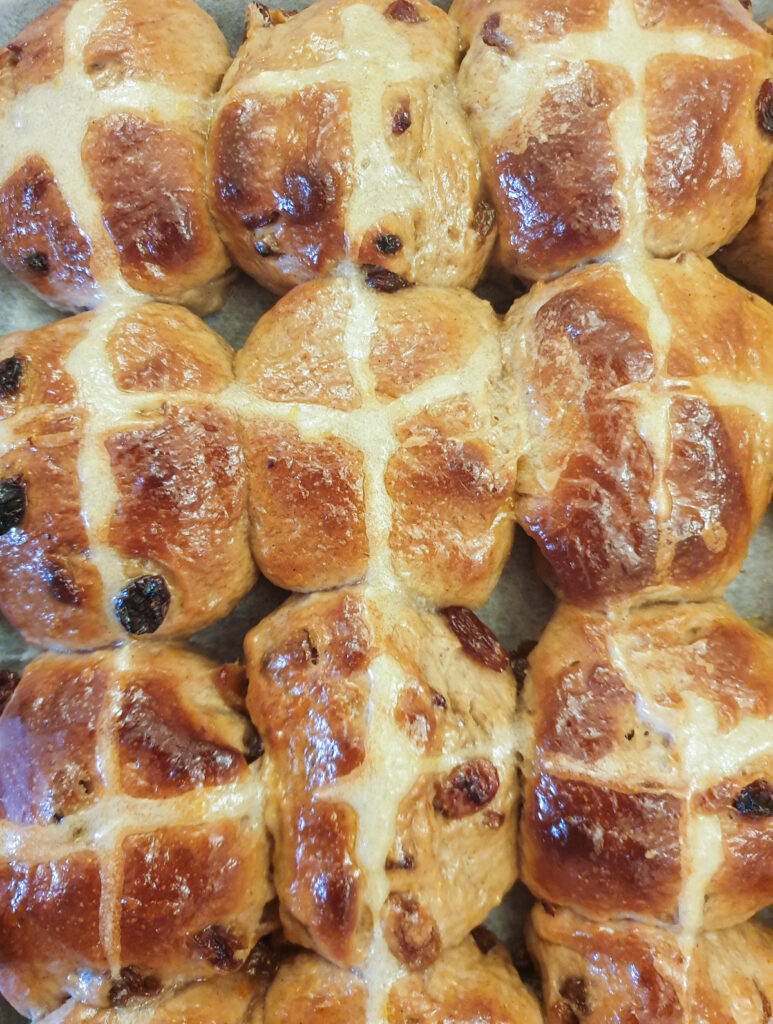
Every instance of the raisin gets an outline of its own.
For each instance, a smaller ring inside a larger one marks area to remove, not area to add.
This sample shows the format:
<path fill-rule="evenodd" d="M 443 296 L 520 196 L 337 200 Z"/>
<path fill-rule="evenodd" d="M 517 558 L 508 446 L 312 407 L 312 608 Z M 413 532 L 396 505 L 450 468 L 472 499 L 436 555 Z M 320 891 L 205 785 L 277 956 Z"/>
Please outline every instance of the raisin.
<path fill-rule="evenodd" d="M 16 673 L 7 669 L 2 669 L 0 672 L 0 715 L 10 700 L 20 680 L 20 676 Z"/>
<path fill-rule="evenodd" d="M 388 293 L 393 293 L 402 289 L 413 286 L 408 281 L 391 271 L 382 267 L 376 266 L 366 266 L 365 282 L 371 288 Z"/>
<path fill-rule="evenodd" d="M 399 237 L 393 234 L 380 235 L 377 239 L 376 244 L 378 251 L 384 255 L 393 255 L 399 251 L 402 247 L 402 243 Z"/>
<path fill-rule="evenodd" d="M 23 51 L 23 45 L 13 42 L 9 42 L 5 48 L 11 57 L 10 66 L 16 66 L 20 62 Z"/>
<path fill-rule="evenodd" d="M 537 645 L 535 641 L 528 640 L 521 643 L 509 656 L 510 666 L 515 677 L 518 690 L 520 692 L 524 684 L 526 675 L 528 668 L 528 657 Z"/>
<path fill-rule="evenodd" d="M 250 952 L 244 964 L 244 971 L 255 979 L 268 983 L 273 981 L 288 953 L 287 949 L 277 945 L 276 940 L 270 937 L 259 940 Z"/>
<path fill-rule="evenodd" d="M 260 214 L 246 215 L 242 220 L 243 225 L 249 230 L 255 230 L 259 228 L 268 226 L 276 222 L 279 217 L 279 212 L 275 210 L 265 214 Z"/>
<path fill-rule="evenodd" d="M 484 758 L 475 758 L 458 765 L 442 779 L 435 779 L 434 790 L 433 808 L 449 819 L 457 819 L 475 813 L 493 800 L 499 790 L 499 774 L 492 762 Z"/>
<path fill-rule="evenodd" d="M 416 24 L 424 21 L 425 19 L 421 17 L 415 5 L 408 0 L 394 0 L 384 12 L 387 18 L 405 23 Z"/>
<path fill-rule="evenodd" d="M 333 198 L 333 185 L 331 179 L 323 177 L 313 169 L 305 168 L 301 170 L 291 170 L 285 175 L 283 193 L 278 202 L 278 209 L 290 222 L 298 224 L 306 224 L 318 221 Z"/>
<path fill-rule="evenodd" d="M 18 393 L 23 373 L 23 363 L 17 356 L 11 356 L 0 361 L 0 397 L 9 397 Z"/>
<path fill-rule="evenodd" d="M 109 990 L 108 998 L 112 1007 L 119 1007 L 125 1005 L 131 997 L 146 997 L 158 994 L 161 988 L 160 980 L 154 975 L 143 976 L 138 967 L 130 966 L 122 969 L 119 978 L 113 982 Z"/>
<path fill-rule="evenodd" d="M 445 697 L 437 691 L 431 688 L 431 702 L 433 706 L 443 710 L 447 709 L 447 701 Z"/>
<path fill-rule="evenodd" d="M 491 630 L 477 618 L 475 614 L 467 608 L 459 606 L 451 606 L 442 610 L 450 628 L 457 638 L 466 654 L 486 668 L 500 673 L 507 669 L 509 662 L 508 655 Z"/>
<path fill-rule="evenodd" d="M 501 17 L 499 13 L 495 13 L 486 18 L 481 29 L 481 39 L 486 45 L 494 48 L 503 53 L 507 53 L 511 45 L 510 40 L 503 36 L 500 30 Z"/>
<path fill-rule="evenodd" d="M 767 133 L 773 133 L 773 80 L 767 79 L 762 85 L 759 91 L 757 99 L 757 118 L 760 128 Z"/>
<path fill-rule="evenodd" d="M 768 783 L 765 779 L 758 779 L 742 789 L 732 804 L 739 813 L 753 817 L 764 817 L 773 816 L 773 794 Z"/>
<path fill-rule="evenodd" d="M 114 605 L 118 620 L 127 632 L 133 635 L 152 634 L 160 627 L 167 613 L 171 599 L 169 590 L 163 577 L 147 575 L 132 580 L 115 600 Z"/>
<path fill-rule="evenodd" d="M 52 562 L 44 564 L 44 570 L 46 574 L 48 587 L 55 599 L 70 606 L 78 606 L 83 595 L 80 588 L 66 569 L 62 566 Z"/>
<path fill-rule="evenodd" d="M 37 273 L 44 274 L 48 273 L 49 269 L 49 261 L 48 257 L 44 252 L 34 251 L 24 256 L 23 261 L 24 265 L 30 270 Z"/>
<path fill-rule="evenodd" d="M 0 535 L 4 535 L 17 526 L 23 521 L 27 506 L 26 491 L 20 475 L 15 477 L 0 480 Z"/>
<path fill-rule="evenodd" d="M 266 5 L 261 2 L 257 2 L 253 0 L 249 7 L 253 10 L 253 13 L 259 17 L 265 27 L 272 27 L 270 10 Z"/>
<path fill-rule="evenodd" d="M 235 947 L 238 942 L 229 930 L 219 925 L 213 925 L 207 927 L 192 937 L 203 959 L 218 970 L 228 971 L 237 970 L 241 965 L 235 954 Z"/>
<path fill-rule="evenodd" d="M 250 723 L 245 728 L 245 735 L 244 739 L 245 749 L 245 757 L 248 764 L 253 763 L 263 755 L 264 751 L 263 741 L 254 726 Z"/>
<path fill-rule="evenodd" d="M 395 957 L 413 969 L 423 969 L 430 966 L 436 959 L 440 952 L 440 941 L 436 923 L 431 916 L 412 895 L 394 892 L 389 895 L 384 923 L 384 932 L 388 947 Z"/>
<path fill-rule="evenodd" d="M 562 984 L 559 989 L 560 994 L 570 1005 L 579 1017 L 587 1017 L 590 1013 L 590 1007 L 588 997 L 588 988 L 586 979 L 577 976 L 566 979 Z"/>
<path fill-rule="evenodd" d="M 752 0 L 739 0 L 741 6 L 748 10 L 752 10 Z"/>
<path fill-rule="evenodd" d="M 393 116 L 392 129 L 392 133 L 398 135 L 403 134 L 412 124 L 410 113 L 408 106 L 404 105 L 397 110 Z"/>
<path fill-rule="evenodd" d="M 410 854 L 402 853 L 396 857 L 388 856 L 385 863 L 385 870 L 389 871 L 400 870 L 413 870 L 415 865 L 413 857 Z"/>
<path fill-rule="evenodd" d="M 487 928 L 483 926 L 478 926 L 472 930 L 471 936 L 480 952 L 486 955 L 498 945 L 498 940 L 495 934 Z"/>

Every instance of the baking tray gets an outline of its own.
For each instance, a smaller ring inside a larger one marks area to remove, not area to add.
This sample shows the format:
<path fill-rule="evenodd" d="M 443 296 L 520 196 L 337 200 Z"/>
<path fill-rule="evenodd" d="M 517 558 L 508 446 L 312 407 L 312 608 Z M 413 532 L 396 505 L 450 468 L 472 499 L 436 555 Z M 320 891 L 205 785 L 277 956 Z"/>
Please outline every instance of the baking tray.
<path fill-rule="evenodd" d="M 532 543 L 518 530 L 511 556 L 498 585 L 479 615 L 495 631 L 507 649 L 513 649 L 525 640 L 537 639 L 550 618 L 554 601 L 534 570 Z M 772 508 L 753 538 L 742 571 L 725 596 L 741 616 L 752 619 L 763 628 L 773 628 L 773 512 Z M 227 618 L 192 637 L 192 646 L 216 659 L 226 661 L 240 659 L 243 639 L 250 628 L 287 598 L 287 594 L 262 579 Z M 204 319 L 236 349 L 240 348 L 260 316 L 271 307 L 277 299 L 249 278 L 241 274 L 222 310 Z M 25 289 L 0 266 L 0 334 L 42 326 L 61 316 Z M 522 923 L 528 896 L 518 885 L 492 914 L 487 922 L 519 960 Z M 0 0 L 0 46 L 12 38 L 29 22 L 50 5 L 48 0 Z M 215 18 L 234 52 L 242 40 L 245 0 L 198 0 L 199 4 Z M 37 653 L 0 616 L 0 666 L 18 671 Z M 0 997 L 0 1024 L 18 1024 L 22 1021 Z M 754 3 L 755 16 L 760 20 L 773 15 L 773 0 Z M 309 5 L 309 0 L 274 0 L 271 6 L 302 8 Z M 491 291 L 485 287 L 478 291 L 488 298 Z M 448 1 L 438 5 L 447 9 Z"/>

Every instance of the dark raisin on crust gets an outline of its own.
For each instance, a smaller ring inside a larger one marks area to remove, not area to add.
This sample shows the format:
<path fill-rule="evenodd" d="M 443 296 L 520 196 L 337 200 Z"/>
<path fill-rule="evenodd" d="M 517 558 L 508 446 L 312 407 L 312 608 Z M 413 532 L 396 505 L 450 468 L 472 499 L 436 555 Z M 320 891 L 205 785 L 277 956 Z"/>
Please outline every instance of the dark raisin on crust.
<path fill-rule="evenodd" d="M 160 627 L 167 613 L 170 604 L 171 596 L 165 580 L 162 576 L 146 575 L 132 580 L 122 592 L 115 598 L 114 605 L 117 618 L 126 631 L 132 635 L 152 634 Z"/>
<path fill-rule="evenodd" d="M 434 809 L 449 819 L 457 819 L 475 813 L 490 803 L 498 792 L 500 780 L 496 766 L 486 758 L 474 758 L 456 766 L 444 777 L 435 780 L 433 805 Z"/>
<path fill-rule="evenodd" d="M 384 13 L 387 18 L 405 23 L 416 24 L 425 20 L 420 15 L 415 5 L 408 0 L 393 0 Z"/>
<path fill-rule="evenodd" d="M 571 1007 L 581 1018 L 590 1015 L 590 1007 L 587 982 L 585 978 L 575 976 L 565 979 L 562 983 L 559 989 L 560 995 L 569 1003 Z"/>
<path fill-rule="evenodd" d="M 34 251 L 23 257 L 23 262 L 26 268 L 36 273 L 45 274 L 49 272 L 49 261 L 48 257 L 45 253 L 38 251 Z"/>
<path fill-rule="evenodd" d="M 758 123 L 761 129 L 767 133 L 773 133 L 773 80 L 767 79 L 762 85 L 758 93 L 756 106 Z"/>
<path fill-rule="evenodd" d="M 238 947 L 238 942 L 230 931 L 221 925 L 213 925 L 207 927 L 193 936 L 193 941 L 203 959 L 218 970 L 229 971 L 236 970 L 240 967 L 240 963 L 235 954 Z"/>
<path fill-rule="evenodd" d="M 449 606 L 441 611 L 449 626 L 459 641 L 465 653 L 484 667 L 493 671 L 502 672 L 506 670 L 509 664 L 508 655 L 491 630 L 470 610 L 461 606 Z"/>
<path fill-rule="evenodd" d="M 398 135 L 403 134 L 407 129 L 411 127 L 411 119 L 410 112 L 407 105 L 402 106 L 394 113 L 392 125 L 392 133 Z"/>
<path fill-rule="evenodd" d="M 0 715 L 10 700 L 20 680 L 20 676 L 16 673 L 7 669 L 0 669 Z"/>
<path fill-rule="evenodd" d="M 393 272 L 385 268 L 378 266 L 365 266 L 365 281 L 368 286 L 376 290 L 388 293 L 393 293 L 402 289 L 412 286 L 410 282 Z"/>
<path fill-rule="evenodd" d="M 17 394 L 20 388 L 24 368 L 22 360 L 15 356 L 11 356 L 0 361 L 0 397 L 10 397 Z"/>
<path fill-rule="evenodd" d="M 12 529 L 19 526 L 24 518 L 27 505 L 26 490 L 21 475 L 0 480 L 0 535 L 5 535 Z"/>
<path fill-rule="evenodd" d="M 503 53 L 507 53 L 511 45 L 510 40 L 503 35 L 500 30 L 501 17 L 499 13 L 495 13 L 486 18 L 481 29 L 481 38 L 485 45 L 492 47 Z"/>
<path fill-rule="evenodd" d="M 125 1005 L 131 997 L 146 997 L 158 994 L 161 988 L 160 980 L 154 975 L 143 976 L 138 968 L 133 966 L 128 966 L 121 970 L 119 978 L 114 980 L 109 990 L 108 997 L 111 1006 L 118 1007 Z"/>
<path fill-rule="evenodd" d="M 252 724 L 248 723 L 245 728 L 245 735 L 244 739 L 245 749 L 245 757 L 248 764 L 253 763 L 263 755 L 264 751 L 264 746 L 260 735 Z"/>
<path fill-rule="evenodd" d="M 761 778 L 744 787 L 736 797 L 733 803 L 734 808 L 743 815 L 753 817 L 766 817 L 773 816 L 773 793 L 767 780 Z"/>
<path fill-rule="evenodd" d="M 395 255 L 402 247 L 402 243 L 399 237 L 393 234 L 385 234 L 378 237 L 376 242 L 376 246 L 379 252 L 384 255 Z"/>
<path fill-rule="evenodd" d="M 527 640 L 521 643 L 509 656 L 510 665 L 516 680 L 519 693 L 523 687 L 528 667 L 528 657 L 537 645 L 536 641 Z"/>
<path fill-rule="evenodd" d="M 70 606 L 78 606 L 83 595 L 81 589 L 64 566 L 48 561 L 44 566 L 49 590 L 56 600 Z"/>

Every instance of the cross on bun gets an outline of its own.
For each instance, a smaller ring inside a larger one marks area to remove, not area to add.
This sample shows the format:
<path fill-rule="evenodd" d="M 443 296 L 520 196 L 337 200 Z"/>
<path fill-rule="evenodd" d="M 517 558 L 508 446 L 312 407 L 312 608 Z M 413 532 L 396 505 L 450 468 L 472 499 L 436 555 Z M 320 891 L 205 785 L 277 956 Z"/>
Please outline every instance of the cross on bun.
<path fill-rule="evenodd" d="M 300 590 L 322 589 L 386 576 L 437 604 L 483 604 L 494 586 L 508 554 L 513 532 L 511 502 L 517 453 L 505 433 L 498 323 L 489 305 L 468 292 L 420 287 L 388 294 L 369 288 L 356 276 L 309 283 L 295 289 L 262 318 L 237 357 L 236 370 L 242 393 L 246 459 L 250 472 L 251 545 L 261 571 L 279 586 Z"/>
<path fill-rule="evenodd" d="M 496 262 L 510 273 L 531 280 L 550 277 L 580 264 L 633 249 L 666 258 L 686 250 L 708 255 L 737 234 L 754 210 L 754 195 L 772 157 L 773 86 L 769 80 L 773 43 L 742 3 L 731 0 L 454 0 L 450 14 L 459 22 L 467 52 L 459 74 L 459 90 L 481 153 L 484 179 L 496 209 L 498 225 Z"/>
<path fill-rule="evenodd" d="M 27 285 L 53 305 L 70 311 L 97 306 L 106 291 L 129 288 L 162 300 L 185 304 L 203 315 L 223 304 L 230 264 L 206 206 L 204 172 L 205 150 L 211 100 L 229 63 L 229 48 L 213 20 L 190 0 L 62 0 L 38 18 L 0 52 L 0 129 L 4 141 L 0 158 L 0 260 Z"/>
<path fill-rule="evenodd" d="M 605 615 L 561 605 L 531 656 L 522 697 L 524 798 L 520 830 L 520 868 L 523 879 L 536 896 L 600 920 L 624 917 L 678 925 L 686 931 L 724 927 L 744 920 L 773 901 L 773 640 L 745 623 L 723 602 L 657 605 Z"/>
<path fill-rule="evenodd" d="M 582 605 L 718 596 L 739 572 L 750 538 L 762 518 L 771 496 L 773 457 L 773 307 L 720 276 L 708 262 L 692 255 L 669 261 L 607 263 L 575 271 L 552 283 L 537 285 L 511 308 L 505 323 L 505 361 L 512 367 L 515 407 L 523 412 L 524 451 L 518 467 L 516 520 L 539 544 L 550 583 L 561 597 Z"/>
<path fill-rule="evenodd" d="M 0 608 L 32 644 L 81 649 L 101 646 L 135 635 L 171 636 L 191 633 L 225 615 L 253 584 L 255 574 L 248 547 L 246 477 L 237 425 L 230 411 L 217 405 L 217 398 L 232 382 L 232 350 L 197 318 L 182 308 L 149 303 L 100 309 L 32 331 L 7 335 L 0 343 Z"/>
<path fill-rule="evenodd" d="M 268 872 L 268 846 L 264 821 L 265 790 L 258 737 L 243 714 L 244 678 L 237 666 L 218 666 L 197 655 L 157 643 L 129 645 L 87 655 L 42 655 L 29 664 L 0 717 L 0 990 L 20 1012 L 34 1015 L 57 1008 L 68 993 L 87 1003 L 121 1002 L 128 990 L 151 991 L 235 969 L 269 926 L 263 913 L 273 894 Z"/>
<path fill-rule="evenodd" d="M 427 0 L 319 0 L 292 17 L 257 4 L 249 5 L 247 37 L 225 79 L 219 95 L 209 143 L 210 202 L 232 256 L 241 267 L 269 289 L 280 294 L 311 277 L 330 273 L 342 261 L 368 265 L 376 275 L 396 282 L 475 286 L 494 242 L 493 211 L 483 194 L 478 157 L 456 94 L 455 79 L 460 52 L 456 28 L 445 13 Z"/>
<path fill-rule="evenodd" d="M 374 959 L 390 956 L 413 970 L 431 965 L 443 949 L 458 943 L 500 900 L 515 880 L 516 765 L 515 760 L 515 685 L 506 654 L 488 629 L 466 608 L 449 608 L 443 615 L 417 611 L 399 597 L 364 586 L 289 600 L 248 634 L 244 648 L 249 679 L 248 710 L 265 743 L 272 792 L 268 814 L 274 845 L 274 876 L 280 903 L 280 916 L 288 937 L 343 965 L 372 970 Z"/>
<path fill-rule="evenodd" d="M 532 913 L 527 932 L 529 947 L 541 974 L 546 1024 L 614 1024 L 625 1020 L 642 1024 L 708 1024 L 721 1021 L 736 1024 L 763 1024 L 770 1019 L 773 1002 L 773 935 L 769 928 L 750 923 L 702 935 L 695 943 L 684 943 L 670 930 L 629 923 L 596 924 L 573 915 L 570 911 L 536 905 Z"/>

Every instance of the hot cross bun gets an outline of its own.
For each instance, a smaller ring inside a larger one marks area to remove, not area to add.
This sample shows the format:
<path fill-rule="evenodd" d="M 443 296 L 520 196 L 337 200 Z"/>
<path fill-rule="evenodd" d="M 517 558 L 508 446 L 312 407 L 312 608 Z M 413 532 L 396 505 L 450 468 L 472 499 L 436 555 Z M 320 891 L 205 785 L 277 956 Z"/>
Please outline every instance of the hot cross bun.
<path fill-rule="evenodd" d="M 274 873 L 283 925 L 290 940 L 313 948 L 340 964 L 371 970 L 380 957 L 413 969 L 428 967 L 443 950 L 459 942 L 498 903 L 515 879 L 516 764 L 515 759 L 515 684 L 506 655 L 490 631 L 465 608 L 450 608 L 443 615 L 417 611 L 398 597 L 366 586 L 290 600 L 247 635 L 245 650 L 249 680 L 248 709 L 264 741 L 272 790 L 268 820 L 274 842 Z"/>
<path fill-rule="evenodd" d="M 529 946 L 541 974 L 546 1024 L 619 1024 L 622 1020 L 648 1024 L 763 1024 L 770 1019 L 773 1002 L 773 934 L 769 928 L 751 923 L 702 935 L 696 943 L 682 942 L 669 930 L 628 923 L 598 925 L 578 917 L 568 911 L 539 905 L 533 910 L 528 931 Z"/>
<path fill-rule="evenodd" d="M 747 4 L 731 0 L 454 0 L 450 14 L 459 21 L 467 53 L 459 75 L 459 89 L 481 152 L 484 179 L 496 209 L 499 230 L 495 261 L 509 272 L 530 280 L 549 277 L 582 263 L 632 250 L 667 258 L 688 249 L 707 256 L 736 234 L 753 213 L 755 192 L 772 157 L 773 85 L 769 80 L 773 44 L 763 29 L 754 23 Z"/>
<path fill-rule="evenodd" d="M 445 13 L 427 0 L 321 0 L 291 17 L 256 4 L 250 6 L 247 37 L 222 85 L 210 138 L 210 201 L 229 249 L 240 266 L 273 292 L 281 293 L 310 277 L 330 273 L 341 260 L 368 266 L 382 281 L 474 286 L 494 242 L 493 211 L 483 192 L 477 153 L 456 94 L 455 77 L 460 52 L 456 28 Z"/>
<path fill-rule="evenodd" d="M 22 281 L 55 306 L 72 311 L 97 306 L 105 292 L 127 287 L 161 300 L 184 303 L 203 315 L 223 303 L 230 265 L 205 203 L 204 160 L 211 100 L 228 65 L 230 50 L 214 22 L 191 0 L 60 0 L 0 51 L 0 259 Z"/>
<path fill-rule="evenodd" d="M 264 821 L 265 791 L 258 736 L 243 714 L 244 676 L 236 666 L 218 666 L 195 654 L 156 643 L 129 645 L 87 655 L 41 655 L 28 666 L 14 691 L 4 687 L 5 707 L 0 718 L 0 991 L 20 1012 L 33 1015 L 55 1009 L 68 994 L 94 1006 L 120 1002 L 129 990 L 151 992 L 239 967 L 270 922 L 263 914 L 274 893 L 268 875 L 268 845 Z"/>
<path fill-rule="evenodd" d="M 512 502 L 517 454 L 505 424 L 498 323 L 489 305 L 468 292 L 420 287 L 388 294 L 372 289 L 355 274 L 298 287 L 262 318 L 236 359 L 237 377 L 242 390 L 246 456 L 250 475 L 251 543 L 259 567 L 275 584 L 297 590 L 312 590 L 386 577 L 438 604 L 483 604 L 494 586 L 508 554 L 513 532 Z"/>
<path fill-rule="evenodd" d="M 522 699 L 524 796 L 520 833 L 520 867 L 523 880 L 537 896 L 599 920 L 624 917 L 680 925 L 685 931 L 727 926 L 744 920 L 773 901 L 773 640 L 745 623 L 725 603 L 658 605 L 606 615 L 562 605 L 531 656 Z"/>
<path fill-rule="evenodd" d="M 73 317 L 37 330 L 9 335 L 0 341 L 0 608 L 30 642 L 63 648 L 91 649 L 134 635 L 187 635 L 225 615 L 255 581 L 247 534 L 247 484 L 236 421 L 216 400 L 232 383 L 232 351 L 194 315 L 181 308 L 142 302 Z"/>
<path fill-rule="evenodd" d="M 516 395 L 512 405 L 523 414 L 524 451 L 518 467 L 516 514 L 519 523 L 539 543 L 548 580 L 560 596 L 579 604 L 718 596 L 738 573 L 751 536 L 765 513 L 773 482 L 773 307 L 719 275 L 706 260 L 687 255 L 674 261 L 650 260 L 626 264 L 607 263 L 575 271 L 554 282 L 539 284 L 513 306 L 506 320 L 504 345 Z"/>

